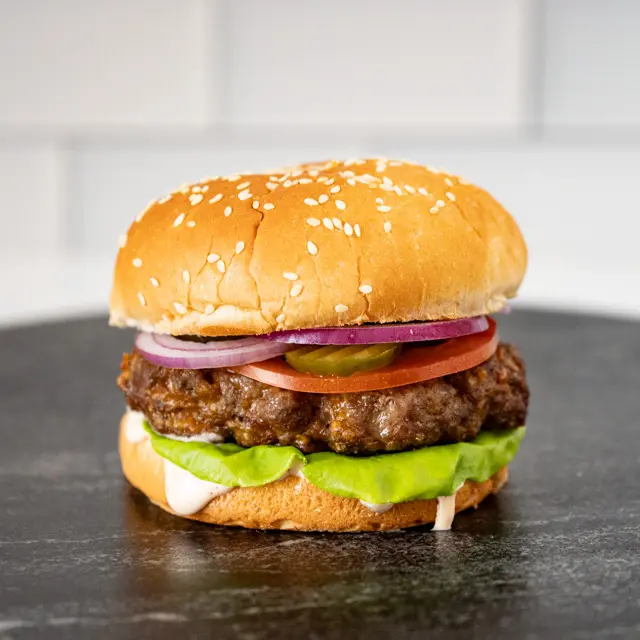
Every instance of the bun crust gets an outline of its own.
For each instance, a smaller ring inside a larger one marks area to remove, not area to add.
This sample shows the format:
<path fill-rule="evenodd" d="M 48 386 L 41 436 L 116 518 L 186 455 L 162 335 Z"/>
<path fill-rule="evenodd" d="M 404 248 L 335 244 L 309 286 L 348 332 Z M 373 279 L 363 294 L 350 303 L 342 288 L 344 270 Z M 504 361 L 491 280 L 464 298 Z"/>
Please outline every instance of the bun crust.
<path fill-rule="evenodd" d="M 211 178 L 183 188 L 149 205 L 121 239 L 111 297 L 111 324 L 173 334 L 220 335 L 256 334 L 284 329 L 459 318 L 497 312 L 515 295 L 526 270 L 527 250 L 516 222 L 490 194 L 450 174 L 410 163 L 376 159 L 302 165 L 273 173 Z"/>
<path fill-rule="evenodd" d="M 360 504 L 358 500 L 335 496 L 316 487 L 303 479 L 290 476 L 282 480 L 259 487 L 239 488 L 217 497 L 202 510 L 188 518 L 207 523 L 256 529 L 279 529 L 309 531 L 328 531 L 345 532 L 391 530 L 431 523 L 436 519 L 437 500 L 421 500 L 397 504 L 385 513 L 377 514 Z M 120 454 L 124 474 L 131 484 L 142 492 L 155 504 L 170 513 L 176 515 L 168 505 L 165 497 L 163 460 L 153 449 L 148 438 L 136 443 L 131 442 L 125 437 L 124 424 L 120 426 Z M 478 483 L 467 481 L 456 494 L 456 513 L 470 507 L 476 507 L 486 496 L 498 492 L 507 481 L 508 472 L 505 466 L 486 482 Z"/>

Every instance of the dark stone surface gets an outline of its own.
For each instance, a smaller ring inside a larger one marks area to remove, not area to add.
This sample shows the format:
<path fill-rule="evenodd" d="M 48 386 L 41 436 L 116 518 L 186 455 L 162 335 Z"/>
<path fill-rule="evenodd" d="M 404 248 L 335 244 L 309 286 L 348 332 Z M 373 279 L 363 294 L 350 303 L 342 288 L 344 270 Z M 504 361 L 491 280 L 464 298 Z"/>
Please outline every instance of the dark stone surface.
<path fill-rule="evenodd" d="M 0 332 L 0 638 L 189 638 L 210 635 L 215 638 L 328 637 L 542 638 L 628 638 L 640 635 L 640 501 L 637 476 L 640 460 L 640 324 L 578 316 L 521 312 L 499 319 L 502 336 L 519 344 L 527 360 L 533 401 L 528 434 L 506 490 L 476 511 L 457 516 L 453 532 L 433 534 L 426 528 L 382 534 L 317 535 L 220 529 L 181 521 L 158 510 L 122 480 L 115 448 L 117 425 L 124 404 L 114 384 L 120 353 L 129 348 L 132 334 L 108 328 L 102 318 Z"/>

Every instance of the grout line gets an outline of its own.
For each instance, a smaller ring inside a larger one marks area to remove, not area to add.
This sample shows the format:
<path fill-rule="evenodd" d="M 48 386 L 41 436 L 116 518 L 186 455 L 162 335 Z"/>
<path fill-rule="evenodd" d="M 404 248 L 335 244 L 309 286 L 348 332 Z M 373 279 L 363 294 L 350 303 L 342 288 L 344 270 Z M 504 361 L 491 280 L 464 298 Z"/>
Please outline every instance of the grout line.
<path fill-rule="evenodd" d="M 232 22 L 232 10 L 229 0 L 208 0 L 211 8 L 211 15 L 208 21 L 212 45 L 208 53 L 210 59 L 215 58 L 215 75 L 217 82 L 213 82 L 213 72 L 211 76 L 209 91 L 211 95 L 211 99 L 216 101 L 218 108 L 218 123 L 229 123 L 231 119 L 231 105 L 232 85 L 231 70 L 234 64 L 230 35 L 230 26 Z M 215 8 L 210 4 L 215 1 Z"/>
<path fill-rule="evenodd" d="M 226 150 L 231 148 L 253 150 L 287 146 L 304 149 L 315 144 L 361 147 L 365 145 L 375 151 L 382 146 L 401 147 L 411 149 L 437 145 L 457 148 L 486 148 L 509 149 L 535 145 L 549 149 L 562 148 L 613 150 L 640 150 L 640 126 L 599 126 L 595 127 L 573 126 L 544 126 L 540 123 L 539 136 L 523 135 L 520 127 L 472 128 L 468 129 L 460 128 L 389 126 L 278 126 L 213 126 L 202 129 L 186 127 L 166 128 L 155 130 L 140 128 L 92 128 L 73 132 L 67 128 L 0 128 L 0 148 L 7 149 L 46 145 L 71 149 L 92 147 L 102 149 L 154 149 L 168 146 L 184 150 L 210 148 Z"/>
<path fill-rule="evenodd" d="M 74 190 L 73 185 L 78 182 L 77 169 L 77 150 L 76 145 L 71 138 L 60 140 L 57 144 L 60 160 L 60 173 L 58 177 L 58 204 L 60 212 L 60 222 L 59 243 L 65 252 L 70 253 L 81 245 L 83 233 L 83 224 L 82 218 L 78 219 L 77 204 L 78 199 L 73 197 Z"/>
<path fill-rule="evenodd" d="M 531 26 L 528 42 L 528 58 L 526 62 L 528 69 L 524 70 L 524 75 L 529 81 L 525 93 L 525 109 L 527 121 L 527 129 L 531 140 L 540 141 L 544 138 L 545 122 L 546 61 L 546 21 L 547 9 L 546 0 L 530 0 L 528 11 L 529 22 Z"/>

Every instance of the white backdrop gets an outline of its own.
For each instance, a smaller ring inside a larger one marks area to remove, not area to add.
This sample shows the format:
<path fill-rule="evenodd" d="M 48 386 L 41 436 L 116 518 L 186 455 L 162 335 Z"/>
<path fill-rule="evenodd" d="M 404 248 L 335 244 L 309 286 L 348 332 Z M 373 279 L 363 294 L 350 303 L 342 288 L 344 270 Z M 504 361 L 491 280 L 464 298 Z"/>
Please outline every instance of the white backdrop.
<path fill-rule="evenodd" d="M 384 154 L 442 166 L 486 187 L 509 208 L 520 223 L 530 246 L 531 266 L 521 297 L 523 303 L 640 316 L 640 295 L 636 294 L 640 270 L 640 204 L 637 197 L 640 165 L 640 2 L 633 0 L 299 0 L 0 0 L 0 309 L 0 323 L 105 309 L 117 238 L 147 202 L 184 182 L 215 174 L 267 167 L 305 159 Z"/>

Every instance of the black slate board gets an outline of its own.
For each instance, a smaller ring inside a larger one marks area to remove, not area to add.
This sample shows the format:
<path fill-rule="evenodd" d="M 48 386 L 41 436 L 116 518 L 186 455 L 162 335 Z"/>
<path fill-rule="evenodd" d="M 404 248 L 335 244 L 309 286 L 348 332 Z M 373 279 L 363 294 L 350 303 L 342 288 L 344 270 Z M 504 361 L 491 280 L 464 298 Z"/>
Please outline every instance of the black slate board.
<path fill-rule="evenodd" d="M 114 384 L 120 354 L 131 346 L 131 333 L 108 328 L 103 318 L 0 331 L 0 639 L 35 638 L 221 638 L 322 637 L 539 638 L 640 638 L 640 501 L 637 476 L 640 460 L 640 323 L 525 311 L 498 319 L 502 337 L 519 345 L 528 363 L 532 400 L 528 436 L 512 468 L 511 482 L 499 497 L 490 499 L 477 511 L 458 515 L 452 533 L 431 533 L 428 527 L 393 533 L 330 535 L 230 530 L 185 522 L 159 511 L 122 480 L 115 448 L 117 425 L 124 404 Z"/>

